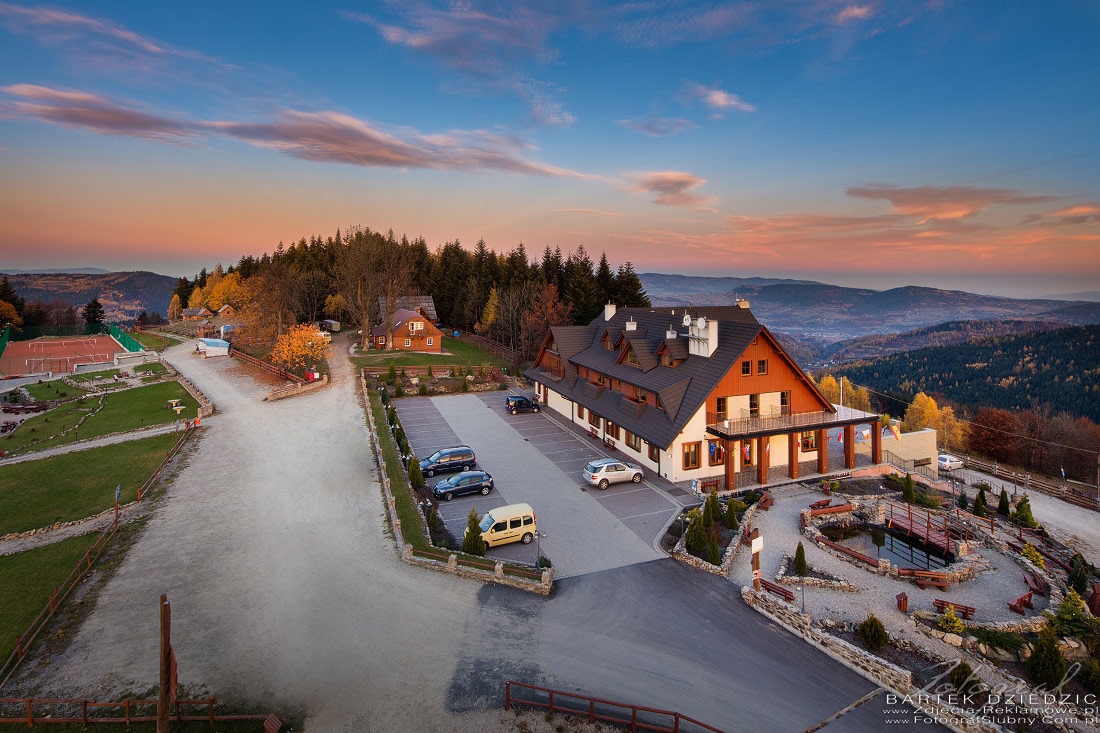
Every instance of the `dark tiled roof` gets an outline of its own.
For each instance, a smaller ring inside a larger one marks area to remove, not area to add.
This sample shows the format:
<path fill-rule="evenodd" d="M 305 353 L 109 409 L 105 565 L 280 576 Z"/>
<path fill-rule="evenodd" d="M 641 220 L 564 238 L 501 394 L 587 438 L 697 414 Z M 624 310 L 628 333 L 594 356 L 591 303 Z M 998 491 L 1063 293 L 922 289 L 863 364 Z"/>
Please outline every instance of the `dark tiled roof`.
<path fill-rule="evenodd" d="M 182 311 L 182 315 L 189 316 L 210 315 L 210 312 L 204 307 L 198 307 L 194 308 L 184 308 Z"/>
<path fill-rule="evenodd" d="M 399 308 L 391 316 L 392 330 L 396 330 L 408 320 L 423 317 L 414 311 Z M 375 338 L 386 335 L 386 330 L 383 324 L 379 324 L 371 330 L 371 336 Z"/>
<path fill-rule="evenodd" d="M 439 320 L 437 314 L 433 297 L 429 295 L 423 296 L 399 296 L 396 300 L 396 306 L 398 310 L 402 310 L 415 311 L 419 307 L 423 308 L 428 318 L 435 322 Z M 384 297 L 379 295 L 378 302 L 380 311 L 384 312 L 385 308 Z"/>
<path fill-rule="evenodd" d="M 682 325 L 683 308 L 622 308 L 607 322 L 601 316 L 587 326 L 553 327 L 554 339 L 567 370 L 567 378 L 559 381 L 551 379 L 536 369 L 528 369 L 527 376 L 548 386 L 650 442 L 666 449 L 762 328 L 748 309 L 736 307 L 703 307 L 688 310 L 694 318 L 701 316 L 718 323 L 718 345 L 711 357 L 689 355 Z M 570 362 L 657 394 L 665 410 L 636 403 L 618 392 L 593 387 L 569 370 Z M 600 338 L 605 332 L 623 335 L 636 350 L 641 367 L 616 362 L 619 352 L 606 350 Z M 663 343 L 667 343 L 681 363 L 675 367 L 661 366 L 654 352 Z M 638 323 L 633 331 L 625 331 L 625 325 L 630 319 Z M 670 328 L 679 334 L 675 340 L 664 338 Z"/>

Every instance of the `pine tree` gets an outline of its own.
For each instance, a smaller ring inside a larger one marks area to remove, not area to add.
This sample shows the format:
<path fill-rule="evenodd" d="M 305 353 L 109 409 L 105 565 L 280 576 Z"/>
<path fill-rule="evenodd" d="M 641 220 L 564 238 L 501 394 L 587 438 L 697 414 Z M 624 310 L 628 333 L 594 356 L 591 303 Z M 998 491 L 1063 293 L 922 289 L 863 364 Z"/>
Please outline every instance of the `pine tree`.
<path fill-rule="evenodd" d="M 462 544 L 462 552 L 477 556 L 484 556 L 487 549 L 487 542 L 483 539 L 480 527 L 480 519 L 475 508 L 471 508 L 468 517 L 468 521 Z"/>
<path fill-rule="evenodd" d="M 728 529 L 736 531 L 739 527 L 739 523 L 737 517 L 737 511 L 738 503 L 732 496 L 727 500 L 727 504 L 724 521 Z"/>
<path fill-rule="evenodd" d="M 998 504 L 997 513 L 1008 518 L 1011 512 L 1011 507 L 1009 497 L 1006 489 L 1002 487 Z"/>
<path fill-rule="evenodd" d="M 22 316 L 25 309 L 25 300 L 17 294 L 14 288 L 11 284 L 7 275 L 4 275 L 0 282 L 0 300 L 9 303 L 14 309 L 18 315 Z"/>
<path fill-rule="evenodd" d="M 81 314 L 87 326 L 101 326 L 104 322 L 104 309 L 96 297 L 92 299 L 82 307 Z"/>
<path fill-rule="evenodd" d="M 1015 512 L 1011 515 L 1014 522 L 1026 528 L 1034 528 L 1038 526 L 1038 522 L 1033 517 L 1028 497 L 1024 496 L 1018 503 Z"/>
<path fill-rule="evenodd" d="M 691 519 L 687 530 L 685 542 L 688 550 L 692 552 L 701 552 L 704 548 L 706 544 L 706 531 L 703 526 L 703 521 L 701 516 L 696 516 Z"/>
<path fill-rule="evenodd" d="M 986 515 L 986 507 L 984 499 L 984 490 L 980 490 L 978 495 L 975 500 L 971 511 L 975 516 L 984 518 Z"/>
<path fill-rule="evenodd" d="M 628 261 L 617 269 L 614 288 L 615 294 L 615 303 L 621 307 L 647 307 L 651 305 L 650 300 L 638 276 L 634 270 L 633 265 Z"/>
<path fill-rule="evenodd" d="M 419 465 L 416 455 L 412 454 L 409 461 L 408 472 L 410 483 L 414 490 L 418 490 L 424 487 L 425 481 Z"/>
<path fill-rule="evenodd" d="M 716 493 L 713 492 L 708 494 L 704 502 L 702 519 L 704 529 L 710 530 L 714 523 L 720 511 L 719 504 Z"/>
<path fill-rule="evenodd" d="M 793 563 L 793 570 L 796 575 L 800 576 L 804 576 L 808 574 L 808 564 L 806 559 L 805 550 L 803 543 L 800 540 L 797 545 Z"/>
<path fill-rule="evenodd" d="M 707 561 L 713 565 L 721 565 L 721 555 L 719 546 L 716 537 L 716 533 L 713 532 L 709 534 L 707 544 Z"/>
<path fill-rule="evenodd" d="M 1048 624 L 1039 633 L 1035 648 L 1027 662 L 1027 669 L 1032 678 L 1038 683 L 1049 690 L 1059 685 L 1063 680 L 1066 668 L 1066 663 L 1057 645 L 1057 639 L 1053 629 Z"/>
<path fill-rule="evenodd" d="M 957 504 L 960 509 L 966 510 L 968 506 L 968 498 L 966 494 L 965 490 L 961 490 L 958 497 Z"/>
<path fill-rule="evenodd" d="M 905 503 L 913 503 L 915 500 L 915 485 L 911 474 L 906 474 L 903 484 L 902 498 Z"/>
<path fill-rule="evenodd" d="M 601 301 L 601 303 L 613 302 L 616 294 L 615 287 L 615 276 L 611 269 L 607 259 L 606 252 L 602 253 L 597 267 L 595 279 Z"/>
<path fill-rule="evenodd" d="M 1087 592 L 1089 583 L 1089 578 L 1091 570 L 1088 563 L 1080 553 L 1076 553 L 1072 558 L 1070 566 L 1068 581 L 1069 585 L 1079 594 L 1083 594 Z"/>
<path fill-rule="evenodd" d="M 988 506 L 988 501 L 986 491 L 986 487 L 984 484 L 980 484 L 978 488 L 979 488 L 979 492 L 975 502 L 976 504 L 979 502 L 981 503 L 983 510 Z"/>

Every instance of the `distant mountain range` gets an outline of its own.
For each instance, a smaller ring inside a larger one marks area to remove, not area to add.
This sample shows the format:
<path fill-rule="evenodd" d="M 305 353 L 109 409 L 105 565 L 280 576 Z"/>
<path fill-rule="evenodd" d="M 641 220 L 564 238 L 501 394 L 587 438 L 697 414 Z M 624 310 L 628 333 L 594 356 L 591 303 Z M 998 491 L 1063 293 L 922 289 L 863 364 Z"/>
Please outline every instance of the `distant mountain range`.
<path fill-rule="evenodd" d="M 896 334 L 865 336 L 832 344 L 825 348 L 819 357 L 838 363 L 862 359 L 874 358 L 925 347 L 950 345 L 981 337 L 991 337 L 1064 328 L 1069 324 L 1048 321 L 1007 319 L 1003 320 L 982 320 L 952 321 Z"/>
<path fill-rule="evenodd" d="M 1049 295 L 1048 298 L 1058 300 L 1087 301 L 1100 302 L 1100 290 L 1094 290 L 1092 291 L 1084 291 L 1072 293 Z"/>
<path fill-rule="evenodd" d="M 23 269 L 0 269 L 0 274 L 103 274 L 107 274 L 111 271 L 100 268 L 92 267 L 77 267 L 73 268 L 58 268 L 36 269 L 25 270 Z"/>
<path fill-rule="evenodd" d="M 758 278 L 722 278 L 643 273 L 640 278 L 654 305 L 731 305 L 738 297 L 747 299 L 755 316 L 773 331 L 804 337 L 826 344 L 868 335 L 899 333 L 951 321 L 1011 319 L 1049 321 L 1077 325 L 1100 323 L 1100 303 L 1054 299 L 1018 299 L 916 286 L 878 290 L 831 285 L 820 282 Z"/>
<path fill-rule="evenodd" d="M 177 282 L 176 278 L 145 271 L 132 272 L 58 273 L 8 274 L 9 280 L 16 292 L 28 302 L 39 300 L 45 303 L 60 300 L 79 308 L 94 297 L 102 303 L 107 321 L 131 321 L 143 310 L 165 314 Z"/>

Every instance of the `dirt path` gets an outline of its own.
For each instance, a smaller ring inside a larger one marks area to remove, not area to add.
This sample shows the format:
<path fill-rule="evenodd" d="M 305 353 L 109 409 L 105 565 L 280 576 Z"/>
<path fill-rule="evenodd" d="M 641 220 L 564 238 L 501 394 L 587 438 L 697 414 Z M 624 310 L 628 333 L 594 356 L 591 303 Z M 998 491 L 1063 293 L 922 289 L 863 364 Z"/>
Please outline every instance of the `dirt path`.
<path fill-rule="evenodd" d="M 0 466 L 40 459 L 62 454 L 90 449 L 175 432 L 180 428 L 176 422 L 139 430 L 67 444 L 43 450 L 0 459 Z"/>
<path fill-rule="evenodd" d="M 443 708 L 460 642 L 461 624 L 449 627 L 447 619 L 465 619 L 474 608 L 479 585 L 405 566 L 398 561 L 384 527 L 378 484 L 371 463 L 363 415 L 354 395 L 353 369 L 338 346 L 332 367 L 334 386 L 317 393 L 273 403 L 260 401 L 268 387 L 244 375 L 230 359 L 195 360 L 184 346 L 167 350 L 164 355 L 218 404 L 222 414 L 210 424 L 199 450 L 169 490 L 151 522 L 106 587 L 63 658 L 40 670 L 44 693 L 102 697 L 150 687 L 157 680 L 157 598 L 167 592 L 172 603 L 173 635 L 181 684 L 203 688 L 227 702 L 307 710 L 307 730 L 392 731 L 479 730 L 495 716 L 489 711 L 455 717 Z"/>

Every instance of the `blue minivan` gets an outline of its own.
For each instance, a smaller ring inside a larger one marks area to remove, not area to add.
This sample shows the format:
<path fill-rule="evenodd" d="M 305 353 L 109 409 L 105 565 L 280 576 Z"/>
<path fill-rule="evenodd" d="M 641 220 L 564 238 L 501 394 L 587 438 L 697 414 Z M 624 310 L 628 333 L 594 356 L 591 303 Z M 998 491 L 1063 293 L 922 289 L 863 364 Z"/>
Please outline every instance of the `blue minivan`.
<path fill-rule="evenodd" d="M 419 461 L 421 471 L 424 476 L 431 477 L 438 473 L 469 470 L 476 466 L 476 458 L 472 449 L 465 446 L 459 446 L 438 450 L 429 457 Z"/>

